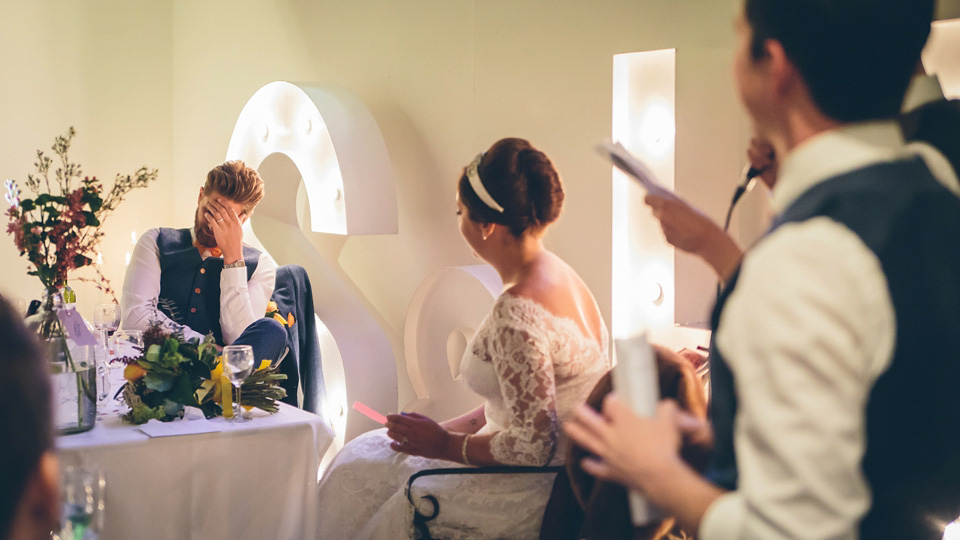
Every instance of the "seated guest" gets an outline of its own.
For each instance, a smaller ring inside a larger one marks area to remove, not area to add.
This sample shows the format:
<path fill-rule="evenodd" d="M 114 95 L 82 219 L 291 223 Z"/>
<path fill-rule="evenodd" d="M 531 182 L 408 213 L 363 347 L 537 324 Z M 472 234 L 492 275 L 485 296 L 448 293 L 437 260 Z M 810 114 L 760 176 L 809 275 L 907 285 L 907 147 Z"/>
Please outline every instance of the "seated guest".
<path fill-rule="evenodd" d="M 46 362 L 39 344 L 23 324 L 21 316 L 5 300 L 0 300 L 0 400 L 0 431 L 3 435 L 2 454 L 0 461 L 0 539 L 12 540 L 49 539 L 51 530 L 59 528 L 60 504 L 58 482 L 58 465 L 53 444 L 52 421 L 52 398 Z"/>
<path fill-rule="evenodd" d="M 585 399 L 609 365 L 607 330 L 591 292 L 572 268 L 544 247 L 542 240 L 547 226 L 559 217 L 564 195 L 559 175 L 546 155 L 522 139 L 510 138 L 498 141 L 466 167 L 459 180 L 456 201 L 460 232 L 475 255 L 497 269 L 505 288 L 468 345 L 461 363 L 462 375 L 473 390 L 487 400 L 479 409 L 440 424 L 420 414 L 389 415 L 386 430 L 372 431 L 348 443 L 336 457 L 320 483 L 320 539 L 413 539 L 413 510 L 404 493 L 409 475 L 428 468 L 488 465 L 546 465 L 561 462 L 566 441 L 559 427 Z M 537 538 L 554 475 L 540 475 L 454 476 L 426 477 L 417 482 L 438 499 L 442 510 L 438 519 L 431 522 L 431 534 L 444 538 Z"/>
<path fill-rule="evenodd" d="M 211 332 L 218 346 L 247 343 L 253 347 L 256 360 L 280 358 L 286 343 L 286 333 L 278 322 L 264 317 L 268 301 L 275 287 L 276 264 L 270 256 L 242 243 L 242 227 L 264 195 L 263 183 L 257 172 L 240 161 L 230 161 L 212 169 L 199 193 L 193 227 L 180 229 L 160 228 L 150 229 L 142 235 L 133 251 L 123 284 L 121 306 L 123 328 L 145 330 L 155 321 L 170 331 L 182 330 L 185 338 L 202 338 Z"/>

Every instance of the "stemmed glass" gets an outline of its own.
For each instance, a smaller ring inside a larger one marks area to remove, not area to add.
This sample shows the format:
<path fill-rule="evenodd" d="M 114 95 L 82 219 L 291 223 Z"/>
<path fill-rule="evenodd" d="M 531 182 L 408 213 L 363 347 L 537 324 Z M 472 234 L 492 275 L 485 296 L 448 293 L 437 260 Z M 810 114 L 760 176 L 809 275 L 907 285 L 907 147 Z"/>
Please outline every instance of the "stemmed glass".
<path fill-rule="evenodd" d="M 104 348 L 108 350 L 109 343 L 109 339 L 119 326 L 121 315 L 119 307 L 116 303 L 102 303 L 95 306 L 94 319 L 94 327 L 98 332 L 101 343 Z"/>
<path fill-rule="evenodd" d="M 141 330 L 117 330 L 109 341 L 108 349 L 113 352 L 113 358 L 137 357 L 143 352 L 143 335 Z M 106 361 L 98 363 L 98 387 L 100 391 L 98 398 L 98 407 L 103 407 L 112 389 L 113 383 L 111 379 L 111 373 L 117 373 L 111 369 L 109 355 Z"/>
<path fill-rule="evenodd" d="M 104 504 L 106 483 L 104 472 L 100 469 L 75 466 L 64 467 L 61 473 L 61 484 L 63 507 L 61 518 L 61 529 L 50 537 L 64 540 L 78 540 L 98 537 L 104 530 Z"/>
<path fill-rule="evenodd" d="M 102 408 L 105 404 L 109 389 L 108 375 L 109 371 L 107 364 L 111 355 L 111 348 L 110 338 L 120 324 L 120 309 L 116 303 L 102 303 L 95 306 L 94 315 L 94 325 L 97 335 L 96 358 L 97 382 L 99 389 L 97 400 L 98 408 Z"/>
<path fill-rule="evenodd" d="M 250 345 L 229 345 L 224 347 L 222 353 L 224 368 L 224 373 L 227 375 L 233 386 L 237 388 L 237 398 L 234 405 L 235 412 L 233 422 L 243 422 L 249 420 L 243 418 L 241 404 L 241 386 L 246 377 L 250 375 L 253 369 L 254 359 L 252 348 Z"/>

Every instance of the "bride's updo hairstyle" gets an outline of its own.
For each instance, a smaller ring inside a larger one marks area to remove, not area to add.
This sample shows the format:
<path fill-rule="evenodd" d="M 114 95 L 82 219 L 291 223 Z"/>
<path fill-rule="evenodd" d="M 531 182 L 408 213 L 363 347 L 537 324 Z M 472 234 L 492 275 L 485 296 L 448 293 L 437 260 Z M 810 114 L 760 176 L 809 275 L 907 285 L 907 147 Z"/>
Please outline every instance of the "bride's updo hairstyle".
<path fill-rule="evenodd" d="M 562 183 L 556 170 L 548 157 L 525 140 L 518 138 L 506 138 L 498 141 L 486 152 L 465 169 L 458 183 L 459 196 L 471 220 L 480 223 L 495 223 L 507 226 L 513 235 L 517 237 L 528 231 L 538 231 L 556 220 L 560 215 L 564 198 Z M 478 190 L 474 188 L 472 183 L 481 183 Z M 481 189 L 487 192 L 478 195 Z"/>

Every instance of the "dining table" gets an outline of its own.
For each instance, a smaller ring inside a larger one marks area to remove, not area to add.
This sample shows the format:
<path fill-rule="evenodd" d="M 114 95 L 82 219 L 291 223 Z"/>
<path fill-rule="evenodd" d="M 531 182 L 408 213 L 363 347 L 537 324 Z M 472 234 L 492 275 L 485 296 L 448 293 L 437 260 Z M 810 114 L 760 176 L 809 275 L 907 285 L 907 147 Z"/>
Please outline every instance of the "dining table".
<path fill-rule="evenodd" d="M 321 417 L 283 403 L 273 415 L 255 408 L 247 413 L 253 418 L 238 424 L 222 417 L 205 419 L 198 409 L 188 409 L 183 419 L 164 423 L 154 420 L 138 427 L 121 419 L 125 408 L 115 400 L 100 408 L 94 428 L 84 433 L 58 436 L 56 441 L 61 467 L 94 469 L 101 479 L 99 540 L 149 539 L 154 540 L 300 539 L 311 537 L 316 528 L 318 472 L 321 460 L 334 438 L 332 429 Z"/>

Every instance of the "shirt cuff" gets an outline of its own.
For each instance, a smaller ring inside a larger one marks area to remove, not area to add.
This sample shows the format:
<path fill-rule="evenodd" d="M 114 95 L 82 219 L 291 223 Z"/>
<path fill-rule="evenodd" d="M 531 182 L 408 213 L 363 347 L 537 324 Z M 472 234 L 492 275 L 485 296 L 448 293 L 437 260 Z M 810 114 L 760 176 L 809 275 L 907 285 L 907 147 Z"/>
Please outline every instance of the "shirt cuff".
<path fill-rule="evenodd" d="M 237 267 L 233 268 L 224 268 L 221 273 L 221 289 L 236 288 L 247 288 L 247 275 L 245 267 Z"/>
<path fill-rule="evenodd" d="M 745 517 L 745 501 L 740 494 L 735 491 L 723 495 L 715 500 L 707 509 L 701 521 L 698 537 L 701 540 L 735 540 L 741 538 L 742 529 Z"/>

